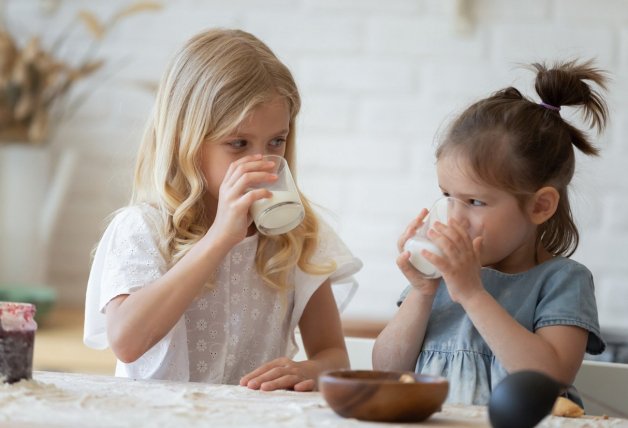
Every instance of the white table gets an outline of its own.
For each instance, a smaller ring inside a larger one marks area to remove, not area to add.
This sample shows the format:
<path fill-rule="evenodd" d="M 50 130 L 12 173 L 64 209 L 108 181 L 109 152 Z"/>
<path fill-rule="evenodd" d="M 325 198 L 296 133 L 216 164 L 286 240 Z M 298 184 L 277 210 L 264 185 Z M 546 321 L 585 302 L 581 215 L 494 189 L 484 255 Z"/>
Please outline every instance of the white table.
<path fill-rule="evenodd" d="M 458 427 L 489 427 L 485 408 L 476 406 L 444 406 L 443 410 L 421 424 L 377 424 L 342 418 L 332 411 L 318 392 L 304 393 L 289 391 L 261 392 L 237 386 L 134 380 L 103 376 L 48 372 L 35 372 L 33 380 L 12 384 L 0 384 L 0 426 L 41 427 L 229 427 L 237 426 L 256 427 L 404 427 L 415 426 Z M 628 427 L 628 420 L 591 418 L 575 419 L 547 417 L 540 427 Z"/>

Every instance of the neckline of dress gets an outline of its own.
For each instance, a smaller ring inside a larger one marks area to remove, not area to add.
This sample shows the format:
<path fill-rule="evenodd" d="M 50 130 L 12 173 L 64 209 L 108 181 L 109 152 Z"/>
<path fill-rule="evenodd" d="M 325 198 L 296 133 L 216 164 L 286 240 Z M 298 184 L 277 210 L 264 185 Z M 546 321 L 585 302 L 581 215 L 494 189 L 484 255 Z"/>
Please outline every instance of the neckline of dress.
<path fill-rule="evenodd" d="M 482 271 L 483 270 L 497 274 L 505 277 L 509 277 L 514 278 L 514 277 L 523 276 L 532 272 L 555 262 L 556 261 L 566 259 L 562 256 L 556 256 L 552 258 L 534 266 L 529 269 L 525 271 L 514 273 L 506 273 L 490 267 L 482 267 Z"/>
<path fill-rule="evenodd" d="M 233 249 L 234 248 L 248 244 L 252 242 L 257 242 L 257 241 L 259 238 L 259 232 L 257 232 L 249 236 L 247 236 L 242 240 L 235 245 L 234 245 Z"/>

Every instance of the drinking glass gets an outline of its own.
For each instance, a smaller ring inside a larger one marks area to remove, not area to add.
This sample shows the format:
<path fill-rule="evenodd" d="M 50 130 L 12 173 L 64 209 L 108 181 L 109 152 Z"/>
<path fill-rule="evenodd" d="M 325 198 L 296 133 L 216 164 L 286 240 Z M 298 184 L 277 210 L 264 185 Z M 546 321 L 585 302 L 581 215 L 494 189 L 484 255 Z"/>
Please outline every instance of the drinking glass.
<path fill-rule="evenodd" d="M 278 179 L 272 183 L 263 183 L 256 188 L 265 188 L 272 192 L 272 197 L 259 200 L 252 204 L 250 211 L 257 229 L 262 233 L 266 235 L 277 235 L 289 232 L 300 224 L 305 216 L 305 212 L 296 186 L 286 160 L 283 157 L 274 155 L 265 155 L 262 160 L 274 162 L 275 166 L 271 172 L 277 175 Z"/>
<path fill-rule="evenodd" d="M 433 279 L 442 277 L 441 272 L 421 254 L 421 250 L 425 249 L 434 254 L 442 257 L 443 253 L 439 247 L 428 238 L 427 234 L 437 221 L 447 224 L 450 219 L 454 218 L 461 224 L 467 227 L 467 231 L 472 239 L 480 235 L 481 227 L 478 226 L 477 219 L 473 219 L 472 206 L 461 200 L 451 197 L 447 197 L 437 200 L 429 212 L 422 225 L 413 236 L 408 239 L 404 245 L 404 250 L 411 252 L 410 263 L 426 278 Z"/>

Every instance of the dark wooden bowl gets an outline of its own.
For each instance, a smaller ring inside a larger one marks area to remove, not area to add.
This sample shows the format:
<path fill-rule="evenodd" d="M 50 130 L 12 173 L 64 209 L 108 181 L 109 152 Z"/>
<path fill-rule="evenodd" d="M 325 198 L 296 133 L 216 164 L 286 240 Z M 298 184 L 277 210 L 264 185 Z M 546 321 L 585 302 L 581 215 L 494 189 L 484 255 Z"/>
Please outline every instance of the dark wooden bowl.
<path fill-rule="evenodd" d="M 416 422 L 424 420 L 440 409 L 447 396 L 449 385 L 445 378 L 413 373 L 406 373 L 414 378 L 414 382 L 408 383 L 399 380 L 403 372 L 393 372 L 358 370 L 340 370 L 324 372 L 319 378 L 319 388 L 324 398 L 332 409 L 338 414 L 344 417 L 362 420 L 384 422 Z"/>

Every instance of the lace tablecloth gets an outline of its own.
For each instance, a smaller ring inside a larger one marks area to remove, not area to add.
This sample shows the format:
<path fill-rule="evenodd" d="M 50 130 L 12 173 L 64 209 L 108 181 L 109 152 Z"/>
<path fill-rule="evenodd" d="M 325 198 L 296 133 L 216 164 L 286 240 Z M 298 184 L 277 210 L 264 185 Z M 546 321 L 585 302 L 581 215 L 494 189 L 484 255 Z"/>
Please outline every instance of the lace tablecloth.
<path fill-rule="evenodd" d="M 103 376 L 47 372 L 35 372 L 32 380 L 11 384 L 0 384 L 0 427 L 136 427 L 140 426 L 161 427 L 231 427 L 235 426 L 252 427 L 401 427 L 420 426 L 455 427 L 490 427 L 485 408 L 476 406 L 446 406 L 422 424 L 378 424 L 342 418 L 334 413 L 326 404 L 319 392 L 301 393 L 290 391 L 260 392 L 237 386 L 134 380 Z M 592 418 L 569 419 L 547 416 L 539 427 L 628 427 L 628 420 Z"/>

